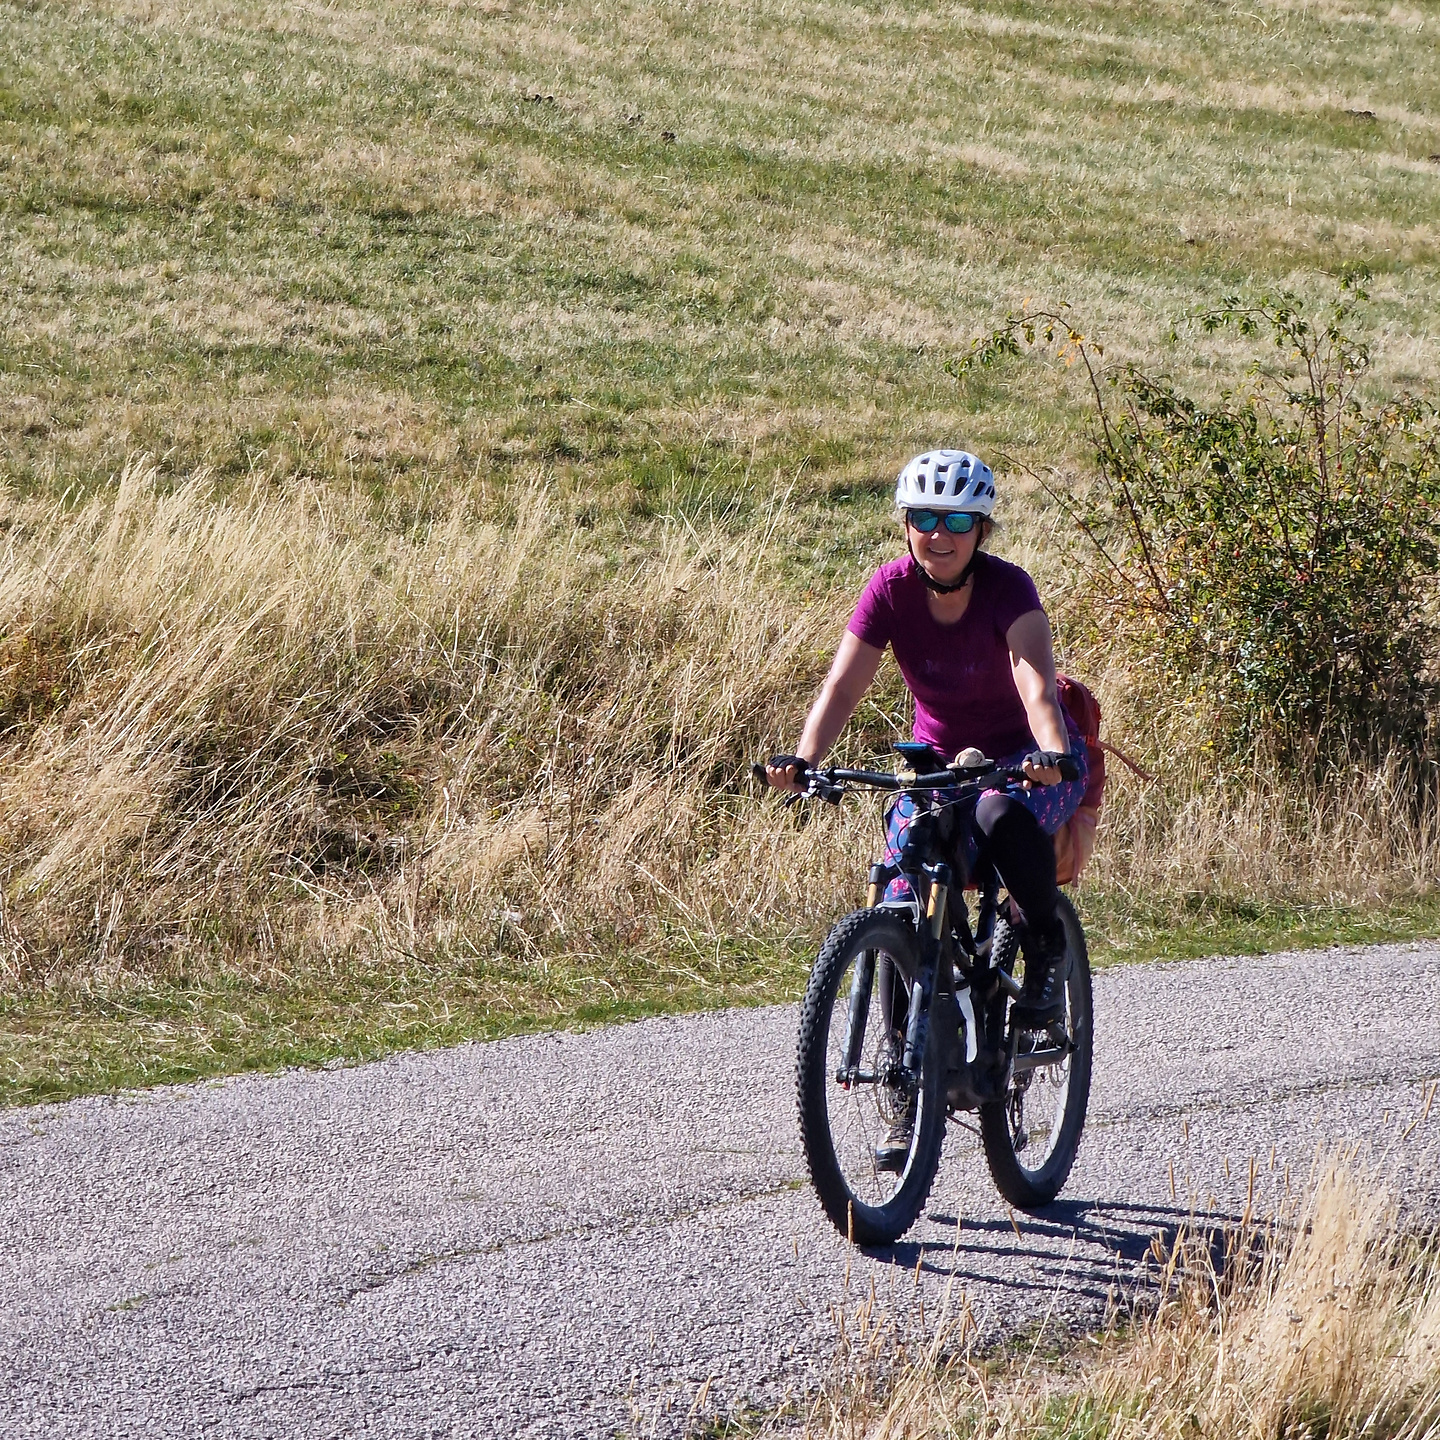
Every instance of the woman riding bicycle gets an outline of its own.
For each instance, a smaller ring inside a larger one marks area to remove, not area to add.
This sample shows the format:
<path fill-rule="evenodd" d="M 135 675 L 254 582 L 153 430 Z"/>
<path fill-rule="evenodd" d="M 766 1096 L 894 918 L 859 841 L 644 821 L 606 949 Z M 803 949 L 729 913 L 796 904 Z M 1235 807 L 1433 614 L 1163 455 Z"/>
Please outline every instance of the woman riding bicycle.
<path fill-rule="evenodd" d="M 1050 626 L 1032 579 L 1023 569 L 984 552 L 996 495 L 992 470 L 971 453 L 949 449 L 929 451 L 911 460 L 899 474 L 895 497 L 905 525 L 908 552 L 876 570 L 860 597 L 820 694 L 809 713 L 795 754 L 775 756 L 766 765 L 767 780 L 777 788 L 800 792 L 808 768 L 820 765 L 873 680 L 888 644 L 915 701 L 914 736 L 948 761 L 969 747 L 1025 773 L 1027 783 L 985 792 L 978 802 L 966 848 L 970 869 L 982 858 L 991 862 L 1026 919 L 1027 944 L 1023 988 L 1013 1014 L 1017 1025 L 1040 1028 L 1060 1018 L 1064 1004 L 1064 931 L 1059 918 L 1053 834 L 1080 806 L 1086 783 L 1086 750 L 1058 700 Z M 887 816 L 887 863 L 898 857 L 916 807 L 903 795 Z M 905 881 L 896 881 L 887 898 L 909 897 Z"/>

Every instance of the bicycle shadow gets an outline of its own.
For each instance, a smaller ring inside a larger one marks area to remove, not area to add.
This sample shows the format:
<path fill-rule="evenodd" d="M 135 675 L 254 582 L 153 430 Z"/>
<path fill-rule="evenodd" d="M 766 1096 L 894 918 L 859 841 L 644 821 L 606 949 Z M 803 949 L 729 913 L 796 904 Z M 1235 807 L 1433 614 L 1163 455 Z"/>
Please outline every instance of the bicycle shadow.
<path fill-rule="evenodd" d="M 1223 1274 L 1244 1218 L 1238 1213 L 1123 1201 L 1073 1198 L 1059 1200 L 1034 1212 L 1013 1212 L 1011 1217 L 975 1219 L 934 1211 L 927 1217 L 936 1226 L 956 1227 L 951 1237 L 940 1235 L 863 1249 L 871 1259 L 914 1274 L 1019 1292 L 1053 1292 L 1058 1284 L 1071 1293 L 1103 1303 L 1113 1297 L 1118 1283 L 1127 1287 L 1143 1282 L 1145 1269 L 1172 1249 L 1181 1235 L 1207 1248 L 1216 1274 Z"/>

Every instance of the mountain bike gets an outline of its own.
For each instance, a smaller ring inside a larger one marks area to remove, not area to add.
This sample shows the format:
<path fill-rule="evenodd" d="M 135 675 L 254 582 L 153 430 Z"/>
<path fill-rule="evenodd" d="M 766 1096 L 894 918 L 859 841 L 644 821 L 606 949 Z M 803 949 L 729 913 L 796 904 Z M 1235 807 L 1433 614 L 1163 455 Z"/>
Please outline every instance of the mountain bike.
<path fill-rule="evenodd" d="M 1037 1032 L 1011 1023 L 1011 1003 L 1022 989 L 1025 918 L 1003 892 L 995 868 L 981 861 L 973 875 L 963 874 L 966 829 L 981 793 L 1026 778 L 971 751 L 948 765 L 928 745 L 897 743 L 903 761 L 895 774 L 839 768 L 809 770 L 803 797 L 838 805 L 850 790 L 908 793 L 917 808 L 903 849 L 895 863 L 870 866 L 867 907 L 847 915 L 832 928 L 815 961 L 801 1009 L 796 1074 L 801 1135 L 810 1177 L 824 1211 L 840 1232 L 863 1244 L 888 1244 L 903 1235 L 920 1215 L 937 1172 L 947 1119 L 974 1111 L 990 1175 L 1003 1197 L 1022 1210 L 1044 1206 L 1059 1194 L 1073 1165 L 1086 1115 L 1092 1064 L 1092 989 L 1085 938 L 1074 908 L 1062 893 L 1059 911 L 1066 937 L 1064 1018 Z M 914 1113 L 908 1152 L 899 1167 L 878 1164 L 875 1147 L 903 1112 Z M 908 898 L 883 898 L 896 878 L 908 882 Z M 967 885 L 975 890 L 973 918 L 965 897 Z"/>

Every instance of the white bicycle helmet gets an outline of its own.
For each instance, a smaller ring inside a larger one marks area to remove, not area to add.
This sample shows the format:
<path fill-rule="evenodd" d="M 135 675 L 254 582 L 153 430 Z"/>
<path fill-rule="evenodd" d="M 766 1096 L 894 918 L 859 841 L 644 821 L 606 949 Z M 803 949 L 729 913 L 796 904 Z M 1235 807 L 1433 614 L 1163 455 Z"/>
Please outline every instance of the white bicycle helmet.
<path fill-rule="evenodd" d="M 951 449 L 939 449 L 926 452 L 910 460 L 898 475 L 895 499 L 901 509 L 924 508 L 940 511 L 970 512 L 987 518 L 991 517 L 996 496 L 993 474 L 990 468 L 971 452 Z"/>

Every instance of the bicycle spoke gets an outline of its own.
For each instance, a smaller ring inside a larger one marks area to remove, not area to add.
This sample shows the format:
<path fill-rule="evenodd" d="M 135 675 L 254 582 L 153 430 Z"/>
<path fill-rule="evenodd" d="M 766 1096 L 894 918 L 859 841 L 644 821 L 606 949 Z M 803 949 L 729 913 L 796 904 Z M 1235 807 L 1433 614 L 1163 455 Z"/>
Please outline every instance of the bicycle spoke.
<path fill-rule="evenodd" d="M 831 1076 L 845 1071 L 845 1045 L 858 1021 L 864 1042 L 858 1058 L 859 1069 L 874 1080 L 847 1086 L 832 1079 L 827 1091 L 835 1156 L 846 1185 L 857 1199 L 874 1206 L 886 1205 L 903 1183 L 904 1171 L 897 1173 L 880 1168 L 875 1152 L 888 1135 L 904 1100 L 885 1081 L 895 1066 L 895 1042 L 890 1033 L 874 979 L 875 971 L 890 973 L 881 956 L 876 956 L 869 976 L 862 977 L 863 991 L 855 992 L 854 982 L 858 964 L 851 966 L 841 980 L 831 1020 L 827 1052 L 827 1073 Z"/>

